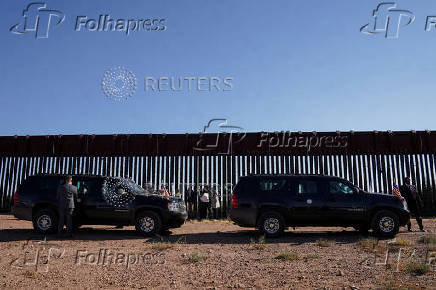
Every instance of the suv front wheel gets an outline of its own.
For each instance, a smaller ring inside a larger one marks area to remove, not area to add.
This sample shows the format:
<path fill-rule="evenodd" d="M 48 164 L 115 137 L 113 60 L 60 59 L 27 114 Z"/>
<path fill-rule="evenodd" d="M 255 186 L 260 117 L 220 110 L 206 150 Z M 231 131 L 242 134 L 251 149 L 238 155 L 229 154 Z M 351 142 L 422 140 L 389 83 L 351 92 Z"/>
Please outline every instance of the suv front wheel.
<path fill-rule="evenodd" d="M 276 212 L 264 212 L 260 217 L 258 223 L 258 227 L 261 233 L 265 234 L 268 237 L 277 237 L 281 235 L 283 233 L 284 229 L 284 219 L 281 214 L 280 214 Z"/>
<path fill-rule="evenodd" d="M 388 210 L 381 210 L 375 214 L 372 220 L 372 228 L 375 234 L 380 236 L 387 237 L 392 237 L 396 235 L 398 233 L 399 229 L 399 220 L 398 216 L 394 213 Z"/>
<path fill-rule="evenodd" d="M 150 211 L 144 211 L 140 213 L 139 213 L 136 219 L 136 223 L 135 225 L 136 229 L 141 235 L 146 236 L 151 236 L 155 234 L 156 233 L 160 233 L 162 229 L 162 223 L 161 219 L 157 213 Z"/>
<path fill-rule="evenodd" d="M 38 211 L 37 212 L 33 218 L 33 223 L 34 229 L 40 233 L 44 234 L 48 234 L 55 233 L 57 230 L 58 219 L 56 214 L 53 210 L 49 209 L 42 209 Z"/>

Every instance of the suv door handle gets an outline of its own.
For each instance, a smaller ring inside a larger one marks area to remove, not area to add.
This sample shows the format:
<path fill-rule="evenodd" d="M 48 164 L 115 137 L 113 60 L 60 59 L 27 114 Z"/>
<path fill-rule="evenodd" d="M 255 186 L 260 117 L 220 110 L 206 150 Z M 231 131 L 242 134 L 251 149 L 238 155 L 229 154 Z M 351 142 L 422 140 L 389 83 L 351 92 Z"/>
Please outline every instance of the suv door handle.
<path fill-rule="evenodd" d="M 97 205 L 96 208 L 104 209 L 111 208 L 113 208 L 111 206 L 107 205 Z"/>

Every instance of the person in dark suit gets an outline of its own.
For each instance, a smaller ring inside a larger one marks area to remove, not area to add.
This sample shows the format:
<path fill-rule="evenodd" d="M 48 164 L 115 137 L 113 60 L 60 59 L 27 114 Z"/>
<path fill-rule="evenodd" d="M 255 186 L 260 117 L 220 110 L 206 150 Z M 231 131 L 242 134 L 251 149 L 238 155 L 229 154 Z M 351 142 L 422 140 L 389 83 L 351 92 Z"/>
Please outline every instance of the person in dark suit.
<path fill-rule="evenodd" d="M 66 221 L 66 237 L 72 237 L 72 216 L 75 206 L 75 199 L 77 200 L 78 196 L 77 187 L 72 185 L 72 177 L 68 175 L 65 179 L 65 184 L 60 185 L 57 190 L 57 197 L 59 214 L 58 233 L 58 237 L 61 237 L 63 228 Z"/>
<path fill-rule="evenodd" d="M 188 214 L 189 218 L 195 218 L 196 215 L 195 206 L 197 194 L 195 191 L 195 187 L 194 189 L 193 186 L 187 186 L 185 192 L 185 201 L 186 207 Z"/>
<path fill-rule="evenodd" d="M 409 209 L 412 215 L 414 215 L 421 231 L 425 231 L 422 223 L 421 212 L 420 207 L 421 209 L 421 204 L 422 202 L 421 197 L 418 193 L 415 186 L 411 185 L 410 178 L 408 177 L 404 177 L 404 183 L 400 188 L 401 195 L 405 198 Z M 409 221 L 407 227 L 408 225 L 408 231 L 411 231 L 411 222 Z"/>

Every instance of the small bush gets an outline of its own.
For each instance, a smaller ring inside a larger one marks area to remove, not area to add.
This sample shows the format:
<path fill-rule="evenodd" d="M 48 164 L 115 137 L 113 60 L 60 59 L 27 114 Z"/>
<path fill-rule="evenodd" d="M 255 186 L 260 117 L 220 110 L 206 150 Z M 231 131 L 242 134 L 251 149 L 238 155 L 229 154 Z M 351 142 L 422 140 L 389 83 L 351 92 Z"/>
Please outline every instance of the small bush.
<path fill-rule="evenodd" d="M 193 263 L 201 262 L 205 260 L 206 260 L 207 256 L 207 255 L 197 251 L 194 251 L 191 255 L 190 259 L 188 260 Z"/>
<path fill-rule="evenodd" d="M 359 245 L 366 249 L 371 249 L 371 250 L 375 248 L 375 247 L 378 243 L 378 239 L 374 238 L 367 238 L 359 240 Z"/>
<path fill-rule="evenodd" d="M 358 244 L 366 251 L 369 252 L 385 252 L 387 248 L 386 249 L 386 244 L 383 244 L 379 243 L 379 240 L 375 238 L 367 238 L 359 240 Z"/>
<path fill-rule="evenodd" d="M 436 236 L 426 236 L 422 237 L 419 241 L 420 243 L 427 244 L 436 244 Z"/>
<path fill-rule="evenodd" d="M 163 251 L 171 248 L 175 245 L 173 243 L 167 242 L 155 242 L 151 244 L 151 248 L 154 250 L 159 251 Z"/>
<path fill-rule="evenodd" d="M 411 246 L 411 242 L 409 240 L 401 239 L 396 239 L 396 240 L 388 244 L 395 247 L 407 247 Z"/>
<path fill-rule="evenodd" d="M 409 263 L 405 265 L 405 270 L 409 273 L 418 276 L 423 275 L 429 272 L 430 270 L 430 266 L 424 263 L 414 262 L 409 262 Z"/>
<path fill-rule="evenodd" d="M 306 263 L 308 260 L 311 260 L 319 258 L 319 256 L 315 254 L 308 254 L 310 255 L 305 255 L 303 258 L 303 259 Z"/>
<path fill-rule="evenodd" d="M 257 250 L 261 250 L 265 249 L 266 245 L 265 244 L 265 236 L 263 235 L 258 238 L 258 241 L 256 241 L 253 239 L 250 240 L 250 245 L 251 245 L 257 249 Z"/>
<path fill-rule="evenodd" d="M 33 271 L 27 270 L 22 274 L 27 278 L 34 278 L 36 277 L 36 273 Z"/>
<path fill-rule="evenodd" d="M 320 247 L 330 247 L 332 244 L 332 242 L 328 240 L 324 239 L 318 239 L 316 242 L 316 244 Z"/>
<path fill-rule="evenodd" d="M 275 257 L 276 259 L 289 261 L 298 260 L 299 258 L 298 254 L 292 252 L 286 251 L 282 253 Z"/>
<path fill-rule="evenodd" d="M 404 290 L 411 289 L 411 288 L 402 284 L 401 281 L 394 279 L 390 277 L 389 278 L 385 277 L 386 278 L 382 280 L 382 285 L 376 289 L 381 290 Z"/>

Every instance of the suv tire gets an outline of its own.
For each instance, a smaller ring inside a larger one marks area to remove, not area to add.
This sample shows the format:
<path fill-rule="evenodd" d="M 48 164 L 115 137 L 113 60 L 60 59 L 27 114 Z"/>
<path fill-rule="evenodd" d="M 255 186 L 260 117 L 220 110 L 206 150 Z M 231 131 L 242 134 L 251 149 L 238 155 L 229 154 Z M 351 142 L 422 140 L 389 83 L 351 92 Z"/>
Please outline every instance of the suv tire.
<path fill-rule="evenodd" d="M 375 234 L 382 237 L 392 237 L 396 235 L 398 233 L 399 229 L 399 220 L 398 216 L 394 213 L 388 210 L 381 210 L 375 214 L 372 220 L 371 226 Z"/>
<path fill-rule="evenodd" d="M 269 211 L 271 212 L 266 212 L 261 215 L 258 222 L 258 228 L 263 235 L 264 233 L 266 237 L 277 237 L 283 234 L 284 228 L 284 219 L 282 215 L 276 212 Z"/>
<path fill-rule="evenodd" d="M 162 223 L 161 219 L 157 213 L 150 211 L 143 211 L 138 214 L 136 218 L 135 229 L 136 227 L 137 232 L 144 236 L 151 236 L 162 231 Z"/>
<path fill-rule="evenodd" d="M 35 230 L 42 234 L 49 234 L 56 233 L 57 231 L 58 221 L 58 217 L 56 213 L 51 209 L 42 209 L 37 211 L 37 212 L 33 217 L 33 226 Z"/>

